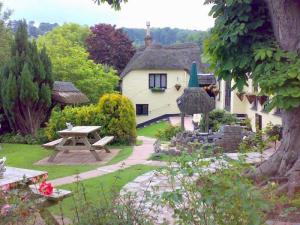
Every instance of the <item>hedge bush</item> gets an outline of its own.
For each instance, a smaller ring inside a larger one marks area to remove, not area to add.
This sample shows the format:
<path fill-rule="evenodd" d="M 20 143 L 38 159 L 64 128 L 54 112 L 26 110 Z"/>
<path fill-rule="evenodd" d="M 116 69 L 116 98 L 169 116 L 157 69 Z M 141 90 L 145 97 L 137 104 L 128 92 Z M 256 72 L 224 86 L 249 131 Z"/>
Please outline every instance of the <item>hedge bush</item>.
<path fill-rule="evenodd" d="M 225 111 L 226 110 L 215 109 L 209 113 L 209 129 L 212 129 L 213 132 L 215 132 L 219 130 L 222 125 L 227 125 L 236 124 L 238 121 L 237 117 L 230 113 Z M 203 119 L 202 119 L 200 123 L 200 127 L 203 131 L 205 128 L 205 123 Z"/>
<path fill-rule="evenodd" d="M 30 144 L 28 145 L 38 144 L 38 145 L 46 143 L 48 140 L 48 139 L 45 134 L 45 130 L 43 129 L 39 129 L 37 133 L 34 135 L 27 135 L 23 136 L 23 135 L 16 133 L 6 133 L 2 135 L 0 135 L 0 143 L 23 144 Z"/>
<path fill-rule="evenodd" d="M 66 107 L 63 111 L 53 110 L 51 117 L 48 123 L 47 124 L 46 130 L 46 134 L 49 140 L 52 140 L 58 138 L 58 136 L 57 131 L 61 130 L 66 129 L 66 123 L 69 122 L 73 124 L 75 126 L 86 126 L 101 125 L 102 117 L 100 113 L 100 108 L 96 105 L 88 105 L 90 106 L 74 107 Z"/>
<path fill-rule="evenodd" d="M 97 105 L 93 105 L 78 107 L 66 107 L 63 111 L 54 110 L 48 123 L 46 129 L 46 134 L 49 140 L 52 140 L 58 138 L 57 130 L 58 131 L 66 128 L 66 122 L 70 122 L 74 126 L 101 126 L 100 135 L 103 136 L 107 135 L 111 135 L 115 136 L 115 141 L 121 143 L 134 143 L 136 139 L 136 130 L 135 111 L 132 104 L 129 99 L 119 94 L 107 94 L 102 97 Z"/>
<path fill-rule="evenodd" d="M 103 118 L 101 125 L 102 125 L 102 129 L 104 133 L 110 135 L 114 135 L 118 142 L 125 143 L 135 143 L 136 139 L 136 126 L 135 111 L 132 102 L 126 97 L 119 94 L 106 94 L 101 98 L 99 102 L 100 112 L 102 114 Z"/>
<path fill-rule="evenodd" d="M 179 133 L 181 132 L 181 127 L 179 126 L 174 126 L 170 124 L 168 124 L 167 127 L 163 128 L 164 129 L 159 129 L 155 135 L 158 139 L 165 141 L 169 141 L 175 136 Z"/>

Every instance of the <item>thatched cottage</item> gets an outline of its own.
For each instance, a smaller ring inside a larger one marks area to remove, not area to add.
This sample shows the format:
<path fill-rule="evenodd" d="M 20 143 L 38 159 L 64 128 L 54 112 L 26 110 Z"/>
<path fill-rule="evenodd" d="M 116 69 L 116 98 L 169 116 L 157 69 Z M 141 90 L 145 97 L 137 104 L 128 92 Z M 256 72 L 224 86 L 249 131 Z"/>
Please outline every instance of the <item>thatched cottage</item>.
<path fill-rule="evenodd" d="M 137 124 L 142 125 L 166 117 L 179 114 L 180 112 L 176 103 L 176 99 L 183 94 L 183 90 L 187 87 L 189 79 L 189 71 L 193 62 L 197 63 L 199 72 L 200 56 L 200 49 L 197 44 L 191 43 L 179 44 L 168 46 L 163 46 L 152 43 L 152 39 L 150 33 L 150 24 L 147 24 L 148 27 L 145 39 L 145 47 L 138 49 L 136 53 L 121 74 L 122 82 L 122 94 L 128 97 L 133 103 L 136 110 Z"/>

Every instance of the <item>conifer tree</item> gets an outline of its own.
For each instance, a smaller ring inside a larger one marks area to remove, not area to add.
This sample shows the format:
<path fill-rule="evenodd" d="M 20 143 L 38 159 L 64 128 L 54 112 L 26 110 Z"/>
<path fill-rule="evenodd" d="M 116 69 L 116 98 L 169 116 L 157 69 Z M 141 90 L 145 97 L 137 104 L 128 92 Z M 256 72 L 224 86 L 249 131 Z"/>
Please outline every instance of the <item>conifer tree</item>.
<path fill-rule="evenodd" d="M 1 72 L 0 77 L 1 92 L 0 93 L 1 101 L 6 115 L 9 121 L 11 129 L 24 135 L 27 134 L 35 134 L 45 120 L 51 106 L 51 92 L 53 85 L 52 73 L 50 60 L 47 55 L 45 47 L 40 51 L 37 48 L 36 43 L 28 40 L 27 26 L 24 20 L 19 27 L 15 35 L 15 39 L 11 49 L 11 59 L 4 67 Z"/>

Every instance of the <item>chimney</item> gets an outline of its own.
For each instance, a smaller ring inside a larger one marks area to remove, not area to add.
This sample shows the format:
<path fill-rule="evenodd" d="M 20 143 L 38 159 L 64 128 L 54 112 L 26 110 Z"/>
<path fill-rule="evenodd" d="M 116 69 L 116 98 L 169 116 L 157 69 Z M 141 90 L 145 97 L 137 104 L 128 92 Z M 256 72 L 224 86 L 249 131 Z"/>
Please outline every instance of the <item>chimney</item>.
<path fill-rule="evenodd" d="M 146 36 L 144 40 L 145 40 L 145 46 L 148 47 L 151 45 L 152 45 L 152 40 L 150 28 L 150 23 L 149 20 L 146 24 L 147 27 Z"/>

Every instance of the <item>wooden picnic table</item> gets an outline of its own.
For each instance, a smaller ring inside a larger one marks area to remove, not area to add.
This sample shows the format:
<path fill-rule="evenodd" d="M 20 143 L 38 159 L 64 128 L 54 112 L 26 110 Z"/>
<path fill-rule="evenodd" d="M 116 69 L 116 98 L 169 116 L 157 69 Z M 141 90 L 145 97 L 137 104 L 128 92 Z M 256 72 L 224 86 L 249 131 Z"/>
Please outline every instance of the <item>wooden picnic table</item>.
<path fill-rule="evenodd" d="M 47 172 L 43 171 L 32 170 L 19 168 L 11 167 L 6 167 L 6 171 L 4 173 L 4 177 L 0 179 L 0 187 L 7 185 L 10 185 L 11 187 L 16 186 L 22 182 L 28 183 L 28 185 L 32 184 L 32 180 L 36 179 L 37 180 L 43 177 L 43 176 L 47 176 L 49 174 Z"/>
<path fill-rule="evenodd" d="M 57 204 L 62 200 L 67 197 L 71 195 L 70 191 L 55 189 L 53 190 L 53 194 L 49 196 L 45 196 L 39 193 L 38 189 L 37 184 L 34 184 L 34 181 L 37 181 L 47 177 L 48 173 L 44 171 L 40 171 L 11 167 L 6 167 L 3 178 L 0 179 L 0 188 L 4 186 L 9 186 L 9 189 L 18 189 L 27 191 L 33 194 L 31 200 L 34 201 L 39 210 L 40 215 L 46 224 L 51 225 L 60 225 L 50 212 L 48 208 Z"/>
<path fill-rule="evenodd" d="M 55 147 L 55 152 L 48 160 L 49 162 L 53 162 L 57 154 L 61 151 L 68 153 L 68 151 L 73 150 L 89 150 L 93 155 L 96 159 L 97 161 L 101 161 L 98 155 L 92 147 L 92 145 L 101 139 L 100 135 L 98 133 L 101 127 L 99 126 L 76 126 L 71 129 L 66 129 L 58 132 L 58 134 L 63 138 L 58 140 L 58 144 Z"/>

